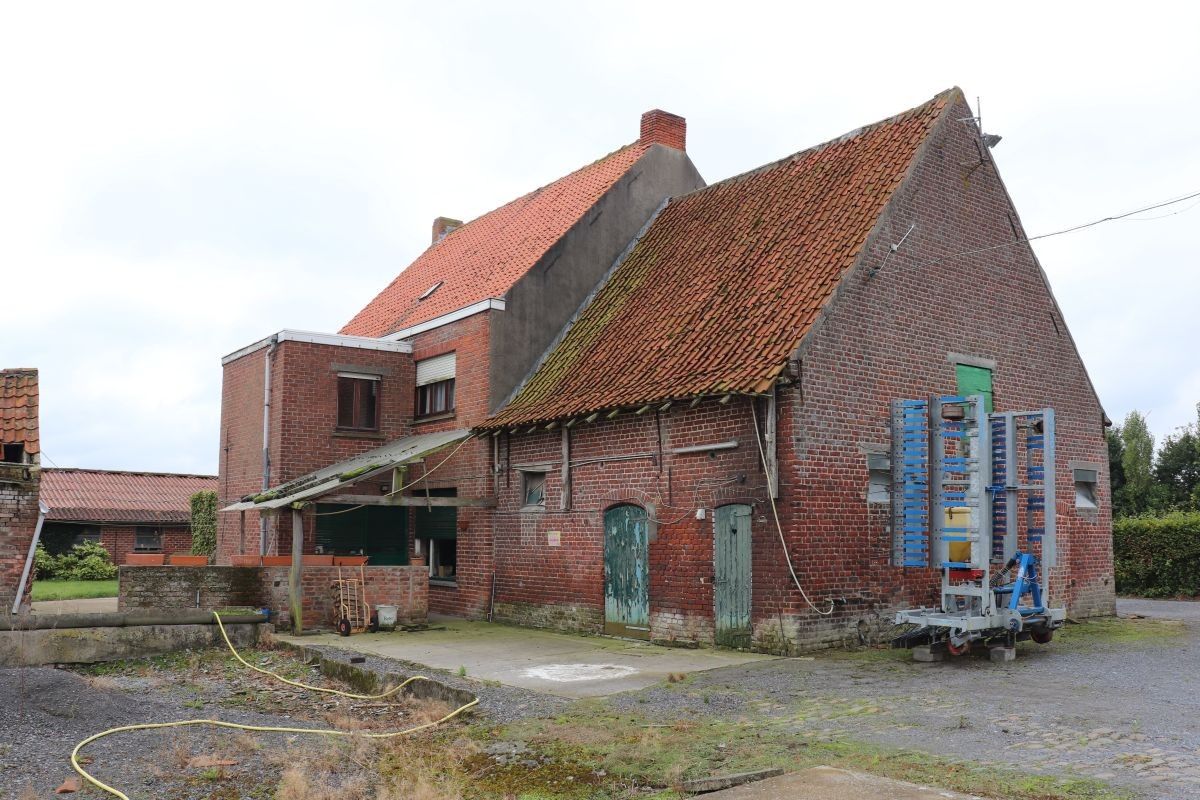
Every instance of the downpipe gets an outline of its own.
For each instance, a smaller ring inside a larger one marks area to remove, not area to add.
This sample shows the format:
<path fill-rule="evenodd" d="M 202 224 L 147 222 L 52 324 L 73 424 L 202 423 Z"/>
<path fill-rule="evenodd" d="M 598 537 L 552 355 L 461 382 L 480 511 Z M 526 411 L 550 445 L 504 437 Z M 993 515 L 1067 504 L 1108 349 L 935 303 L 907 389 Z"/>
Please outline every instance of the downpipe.
<path fill-rule="evenodd" d="M 19 614 L 22 599 L 34 561 L 36 550 L 40 540 L 40 535 L 45 519 L 50 509 L 43 501 L 39 500 L 39 514 L 32 539 L 18 587 L 11 613 L 15 615 Z"/>

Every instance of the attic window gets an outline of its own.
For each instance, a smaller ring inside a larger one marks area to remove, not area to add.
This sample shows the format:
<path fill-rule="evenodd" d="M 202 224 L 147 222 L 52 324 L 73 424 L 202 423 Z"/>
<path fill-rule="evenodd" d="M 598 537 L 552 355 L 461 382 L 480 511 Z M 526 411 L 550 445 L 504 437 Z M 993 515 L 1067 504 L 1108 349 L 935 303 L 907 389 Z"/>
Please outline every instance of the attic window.
<path fill-rule="evenodd" d="M 423 301 L 429 297 L 439 288 L 443 285 L 444 281 L 438 281 L 417 298 L 418 301 Z"/>
<path fill-rule="evenodd" d="M 1 460 L 5 463 L 24 463 L 24 447 L 23 443 L 8 443 L 3 444 Z"/>

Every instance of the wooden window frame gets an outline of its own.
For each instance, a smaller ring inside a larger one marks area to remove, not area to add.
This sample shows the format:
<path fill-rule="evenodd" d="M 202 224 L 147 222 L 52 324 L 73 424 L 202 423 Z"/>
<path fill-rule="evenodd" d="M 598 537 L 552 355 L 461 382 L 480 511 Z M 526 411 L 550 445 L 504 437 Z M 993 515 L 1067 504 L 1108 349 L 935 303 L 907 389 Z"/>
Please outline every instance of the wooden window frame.
<path fill-rule="evenodd" d="M 164 538 L 163 529 L 158 526 L 136 526 L 134 533 L 133 552 L 140 553 L 156 553 L 163 552 L 164 548 Z M 144 547 L 139 544 L 139 539 L 143 534 L 144 531 L 152 532 L 157 538 L 158 543 L 156 547 Z"/>
<path fill-rule="evenodd" d="M 381 399 L 381 379 L 377 376 L 338 374 L 337 378 L 336 407 L 336 429 L 346 431 L 364 431 L 373 432 L 379 430 Z M 343 424 L 342 402 L 344 381 L 353 387 L 350 412 L 350 424 Z M 371 420 L 363 420 L 363 392 L 369 385 L 374 391 L 373 415 Z"/>
<path fill-rule="evenodd" d="M 435 417 L 448 416 L 454 414 L 456 409 L 456 378 L 449 378 L 444 380 L 421 385 L 416 387 L 414 410 L 414 419 L 420 419 Z M 435 406 L 430 400 L 431 395 L 436 400 L 436 393 L 441 390 L 440 405 Z"/>

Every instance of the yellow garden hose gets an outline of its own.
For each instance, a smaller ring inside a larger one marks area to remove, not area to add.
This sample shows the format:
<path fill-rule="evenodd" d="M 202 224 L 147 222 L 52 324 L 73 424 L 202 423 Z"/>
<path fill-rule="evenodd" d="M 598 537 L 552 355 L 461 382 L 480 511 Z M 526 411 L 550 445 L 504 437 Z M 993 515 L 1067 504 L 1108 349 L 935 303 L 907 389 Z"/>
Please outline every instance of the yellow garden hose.
<path fill-rule="evenodd" d="M 476 697 L 440 719 L 402 730 L 385 732 L 365 732 L 324 729 L 249 725 L 211 719 L 196 719 L 159 723 L 147 723 L 116 727 L 95 734 L 83 740 L 76 745 L 71 754 L 71 766 L 85 781 L 122 800 L 131 800 L 123 792 L 96 779 L 83 768 L 78 759 L 81 750 L 89 744 L 107 736 L 128 731 L 147 730 L 202 725 L 248 731 L 385 739 L 407 735 L 437 726 L 455 717 L 479 703 Z M 310 685 L 288 679 L 274 672 L 249 664 L 238 652 L 232 643 L 218 613 L 213 614 L 226 645 L 240 663 L 253 670 L 299 688 L 359 700 L 374 700 L 388 697 L 396 693 L 414 681 L 431 679 L 424 676 L 414 676 L 380 694 L 366 695 Z"/>

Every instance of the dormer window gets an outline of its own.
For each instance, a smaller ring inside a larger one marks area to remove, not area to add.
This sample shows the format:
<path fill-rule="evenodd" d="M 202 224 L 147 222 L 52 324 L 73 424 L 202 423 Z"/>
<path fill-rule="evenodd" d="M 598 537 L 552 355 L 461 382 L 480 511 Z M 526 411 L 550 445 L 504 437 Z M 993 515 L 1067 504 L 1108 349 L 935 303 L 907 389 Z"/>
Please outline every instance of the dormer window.
<path fill-rule="evenodd" d="M 429 297 L 439 288 L 443 285 L 444 281 L 438 281 L 417 298 L 418 301 L 423 301 Z"/>

